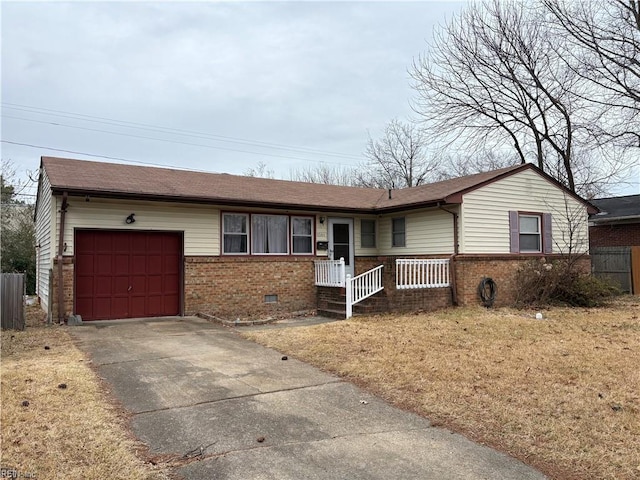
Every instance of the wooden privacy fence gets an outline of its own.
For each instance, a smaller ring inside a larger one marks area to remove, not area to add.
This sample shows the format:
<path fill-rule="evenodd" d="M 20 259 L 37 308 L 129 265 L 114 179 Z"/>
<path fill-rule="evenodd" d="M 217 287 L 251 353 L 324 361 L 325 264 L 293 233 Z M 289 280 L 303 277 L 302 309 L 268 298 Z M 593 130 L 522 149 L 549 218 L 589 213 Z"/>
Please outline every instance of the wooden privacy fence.
<path fill-rule="evenodd" d="M 592 273 L 598 277 L 611 280 L 617 284 L 623 291 L 628 293 L 632 291 L 631 247 L 598 247 L 591 250 Z"/>
<path fill-rule="evenodd" d="M 12 273 L 2 273 L 0 276 L 0 299 L 1 303 L 0 310 L 2 330 L 24 330 L 25 326 L 24 309 L 24 274 Z"/>

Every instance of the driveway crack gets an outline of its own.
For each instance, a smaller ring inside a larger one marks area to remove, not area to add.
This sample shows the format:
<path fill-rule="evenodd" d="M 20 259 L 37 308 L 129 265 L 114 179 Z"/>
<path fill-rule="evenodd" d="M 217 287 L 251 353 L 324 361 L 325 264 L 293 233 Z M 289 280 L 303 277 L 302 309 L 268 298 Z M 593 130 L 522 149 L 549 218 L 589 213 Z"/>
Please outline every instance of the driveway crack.
<path fill-rule="evenodd" d="M 189 404 L 145 410 L 137 412 L 133 412 L 134 416 L 166 411 L 175 410 L 209 404 L 212 404 L 246 398 L 257 397 L 270 394 L 295 391 L 335 384 L 340 383 L 344 383 L 344 381 L 340 379 L 336 379 L 330 381 L 321 383 L 280 389 L 276 390 L 264 391 L 259 392 L 227 397 L 219 399 L 196 402 Z"/>

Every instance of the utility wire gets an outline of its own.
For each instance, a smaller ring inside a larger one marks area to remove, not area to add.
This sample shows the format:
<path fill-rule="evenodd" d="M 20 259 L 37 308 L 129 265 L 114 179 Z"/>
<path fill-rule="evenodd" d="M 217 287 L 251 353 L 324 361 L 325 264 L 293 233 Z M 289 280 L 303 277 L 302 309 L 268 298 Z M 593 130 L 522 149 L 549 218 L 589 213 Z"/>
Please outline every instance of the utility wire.
<path fill-rule="evenodd" d="M 227 136 L 219 135 L 161 126 L 115 119 L 57 110 L 11 103 L 2 101 L 2 105 L 10 109 L 31 113 L 61 117 L 114 126 L 139 129 L 163 133 L 167 133 L 197 138 L 213 139 L 219 141 L 266 148 L 291 151 L 299 153 L 305 153 L 349 159 L 361 159 L 360 156 L 336 152 L 319 150 L 282 144 L 272 143 Z M 10 118 L 19 118 L 17 117 L 7 117 Z"/>
<path fill-rule="evenodd" d="M 55 122 L 17 117 L 3 114 L 2 117 L 30 122 L 70 128 L 82 130 L 134 138 L 150 140 L 183 145 L 194 146 L 212 149 L 236 152 L 257 155 L 288 159 L 311 162 L 318 162 L 316 160 L 271 153 L 258 152 L 204 144 L 165 139 L 140 135 L 97 129 Z M 346 166 L 344 163 L 328 161 L 323 161 L 323 163 L 328 163 Z"/>
<path fill-rule="evenodd" d="M 10 141 L 8 140 L 0 140 L 0 142 L 14 145 L 60 152 L 106 159 L 146 165 L 165 168 L 175 168 L 204 173 L 212 173 L 209 171 L 187 168 L 180 166 L 168 165 L 142 161 L 119 157 L 83 152 L 40 145 Z"/>

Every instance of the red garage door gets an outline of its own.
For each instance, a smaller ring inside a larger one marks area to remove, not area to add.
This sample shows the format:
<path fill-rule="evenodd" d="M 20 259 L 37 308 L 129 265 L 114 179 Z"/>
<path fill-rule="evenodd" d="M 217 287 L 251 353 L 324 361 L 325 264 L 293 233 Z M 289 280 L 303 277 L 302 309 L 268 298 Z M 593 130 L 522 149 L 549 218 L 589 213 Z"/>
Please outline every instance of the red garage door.
<path fill-rule="evenodd" d="M 181 269 L 182 237 L 181 233 L 117 231 L 75 231 L 75 311 L 85 320 L 94 320 L 176 315 L 180 314 Z"/>

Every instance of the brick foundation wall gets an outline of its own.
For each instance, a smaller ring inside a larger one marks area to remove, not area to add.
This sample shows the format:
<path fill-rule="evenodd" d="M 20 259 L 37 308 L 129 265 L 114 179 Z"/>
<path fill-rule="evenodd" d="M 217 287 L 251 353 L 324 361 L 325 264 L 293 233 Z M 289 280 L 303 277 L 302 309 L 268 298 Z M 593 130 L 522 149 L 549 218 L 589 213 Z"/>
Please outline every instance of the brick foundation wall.
<path fill-rule="evenodd" d="M 451 289 L 447 287 L 443 288 L 411 289 L 398 290 L 394 287 L 389 298 L 389 309 L 396 312 L 410 312 L 422 310 L 430 311 L 444 308 L 452 306 Z"/>
<path fill-rule="evenodd" d="M 205 257 L 185 257 L 184 268 L 184 315 L 191 315 L 202 312 L 225 318 L 243 318 L 299 311 L 314 310 L 316 306 L 313 259 L 306 257 L 269 258 Z M 65 257 L 63 262 L 64 304 L 65 319 L 74 311 L 74 270 L 73 257 Z M 58 286 L 57 263 L 54 261 L 52 289 L 50 293 L 52 300 L 52 320 L 57 322 L 58 308 Z M 278 295 L 278 301 L 273 303 L 265 303 L 265 295 Z"/>
<path fill-rule="evenodd" d="M 184 257 L 184 314 L 205 313 L 229 319 L 272 315 L 311 310 L 321 306 L 323 301 L 332 297 L 342 289 L 314 286 L 314 258 L 303 257 Z M 452 266 L 456 279 L 459 305 L 475 305 L 481 303 L 477 290 L 479 282 L 485 277 L 490 277 L 498 284 L 496 306 L 507 306 L 513 303 L 516 291 L 515 277 L 518 267 L 524 262 L 537 257 L 508 255 L 496 256 L 481 256 L 459 255 Z M 452 305 L 451 288 L 396 290 L 395 285 L 395 257 L 382 257 L 358 257 L 355 263 L 355 273 L 359 274 L 379 265 L 384 265 L 383 278 L 385 288 L 378 296 L 377 304 L 394 312 L 403 312 L 444 308 Z M 63 262 L 65 319 L 73 312 L 74 266 L 72 257 L 65 257 Z M 54 264 L 52 289 L 50 293 L 52 300 L 52 320 L 56 322 L 58 313 L 58 297 L 57 264 Z M 586 256 L 579 260 L 585 272 L 590 271 L 590 259 Z M 265 303 L 265 295 L 278 295 L 277 303 Z"/>
<path fill-rule="evenodd" d="M 63 278 L 64 300 L 64 318 L 67 319 L 70 314 L 73 313 L 74 289 L 74 270 L 73 257 L 63 257 Z M 52 303 L 51 321 L 57 322 L 58 318 L 58 308 L 59 304 L 58 297 L 58 263 L 57 259 L 54 259 L 52 288 L 49 295 L 52 300 L 51 305 Z"/>
<path fill-rule="evenodd" d="M 447 287 L 443 288 L 413 289 L 396 289 L 396 269 L 395 262 L 397 258 L 407 258 L 409 257 L 382 256 L 378 257 L 360 257 L 356 258 L 355 267 L 355 273 L 357 275 L 380 265 L 384 265 L 383 276 L 384 291 L 380 292 L 386 296 L 389 311 L 398 312 L 408 312 L 422 310 L 434 310 L 447 307 L 452 305 L 451 289 Z M 435 256 L 412 256 L 409 258 L 443 258 Z"/>
<path fill-rule="evenodd" d="M 304 257 L 186 257 L 184 274 L 185 292 L 185 314 L 205 313 L 229 319 L 244 318 L 316 309 L 316 294 L 314 282 L 314 258 Z M 274 303 L 265 303 L 265 295 L 278 295 L 278 300 Z"/>
<path fill-rule="evenodd" d="M 634 246 L 640 246 L 640 223 L 634 224 L 604 225 L 590 226 L 589 230 L 590 248 L 601 247 Z"/>
<path fill-rule="evenodd" d="M 533 258 L 543 258 L 539 256 L 515 256 L 511 255 L 495 256 L 482 256 L 462 255 L 455 258 L 455 268 L 458 302 L 460 306 L 478 305 L 482 303 L 478 293 L 478 285 L 484 277 L 489 277 L 496 282 L 497 290 L 495 306 L 508 306 L 513 305 L 517 294 L 516 277 L 516 272 L 521 265 Z M 590 272 L 590 259 L 587 255 L 578 260 L 580 268 L 586 272 Z M 559 258 L 559 256 L 546 256 L 547 259 Z"/>

